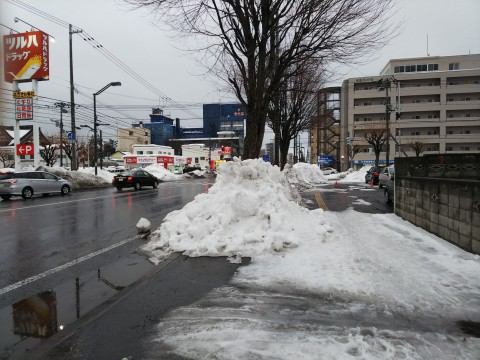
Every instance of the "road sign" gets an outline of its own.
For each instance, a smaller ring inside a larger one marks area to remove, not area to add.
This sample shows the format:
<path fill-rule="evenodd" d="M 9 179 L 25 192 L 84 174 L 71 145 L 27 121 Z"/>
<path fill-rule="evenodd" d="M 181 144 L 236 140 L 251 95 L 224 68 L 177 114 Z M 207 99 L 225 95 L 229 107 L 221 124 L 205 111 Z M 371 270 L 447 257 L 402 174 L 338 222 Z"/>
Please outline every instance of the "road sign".
<path fill-rule="evenodd" d="M 329 155 L 318 155 L 317 162 L 318 164 L 323 165 L 328 165 L 332 166 L 334 162 L 334 157 Z"/>
<path fill-rule="evenodd" d="M 74 134 L 72 132 L 68 132 L 67 134 L 67 138 L 70 140 L 74 140 L 75 138 Z"/>
<path fill-rule="evenodd" d="M 33 144 L 17 144 L 16 149 L 17 156 L 18 155 L 34 155 L 34 148 Z"/>

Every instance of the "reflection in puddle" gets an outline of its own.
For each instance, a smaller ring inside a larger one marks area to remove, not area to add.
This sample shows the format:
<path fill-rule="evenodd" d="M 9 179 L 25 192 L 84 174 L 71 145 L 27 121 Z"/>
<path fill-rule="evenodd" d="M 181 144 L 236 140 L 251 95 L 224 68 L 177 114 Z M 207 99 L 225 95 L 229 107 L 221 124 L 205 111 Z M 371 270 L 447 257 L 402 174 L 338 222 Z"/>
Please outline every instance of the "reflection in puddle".
<path fill-rule="evenodd" d="M 51 289 L 43 289 L 35 294 L 28 294 L 26 289 L 27 297 L 9 306 L 0 309 L 0 359 L 19 359 L 43 341 L 72 323 L 109 299 L 125 287 L 130 285 L 148 273 L 154 266 L 139 254 L 131 254 L 113 263 L 109 264 L 99 269 L 95 269 L 83 274 L 79 277 L 58 285 Z"/>

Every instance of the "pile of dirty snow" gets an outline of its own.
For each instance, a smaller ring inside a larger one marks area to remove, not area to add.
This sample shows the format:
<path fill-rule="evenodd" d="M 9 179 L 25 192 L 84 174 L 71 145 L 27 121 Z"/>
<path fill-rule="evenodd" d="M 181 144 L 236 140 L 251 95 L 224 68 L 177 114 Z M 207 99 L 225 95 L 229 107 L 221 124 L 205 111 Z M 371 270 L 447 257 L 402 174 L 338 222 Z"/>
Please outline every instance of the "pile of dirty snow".
<path fill-rule="evenodd" d="M 62 167 L 45 167 L 41 166 L 36 169 L 41 170 L 47 171 L 56 175 L 70 182 L 74 190 L 98 188 L 103 187 L 107 187 L 111 185 L 113 174 L 104 170 L 97 168 L 97 176 L 94 175 L 94 168 L 84 168 L 86 169 L 79 168 L 78 171 L 69 171 Z"/>
<path fill-rule="evenodd" d="M 167 182 L 168 181 L 174 181 L 183 179 L 182 175 L 173 174 L 170 170 L 164 168 L 163 164 L 153 164 L 146 167 L 145 166 L 145 170 L 159 179 L 159 180 Z"/>
<path fill-rule="evenodd" d="M 182 209 L 169 213 L 160 227 L 152 233 L 149 243 L 142 249 L 151 254 L 151 260 L 156 263 L 172 252 L 181 252 L 190 256 L 230 256 L 232 261 L 239 261 L 241 257 L 250 257 L 267 252 L 272 253 L 282 252 L 289 248 L 296 247 L 306 241 L 321 241 L 327 231 L 327 227 L 323 225 L 323 210 L 309 211 L 291 200 L 295 197 L 283 174 L 279 169 L 259 159 L 243 160 L 235 159 L 222 165 L 219 169 L 215 184 L 209 189 L 208 193 L 198 195 Z"/>
<path fill-rule="evenodd" d="M 297 163 L 292 166 L 287 164 L 284 168 L 283 172 L 290 185 L 298 191 L 302 191 L 310 189 L 316 185 L 327 182 L 326 178 L 316 164 L 312 164 L 302 163 Z"/>
<path fill-rule="evenodd" d="M 361 182 L 361 183 L 365 182 L 365 178 L 366 172 L 373 166 L 371 165 L 365 165 L 357 171 L 354 171 L 347 174 L 341 181 L 342 182 L 352 183 L 355 182 Z"/>

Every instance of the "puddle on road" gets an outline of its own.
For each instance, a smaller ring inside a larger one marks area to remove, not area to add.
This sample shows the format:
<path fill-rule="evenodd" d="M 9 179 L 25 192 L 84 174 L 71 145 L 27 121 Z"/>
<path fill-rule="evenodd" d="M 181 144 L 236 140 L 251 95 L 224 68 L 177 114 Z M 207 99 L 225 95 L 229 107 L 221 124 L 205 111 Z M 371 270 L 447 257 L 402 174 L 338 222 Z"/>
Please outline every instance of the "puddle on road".
<path fill-rule="evenodd" d="M 29 296 L 0 310 L 0 359 L 19 359 L 36 346 L 57 332 L 64 329 L 86 314 L 106 301 L 125 287 L 130 285 L 148 273 L 155 266 L 140 255 L 132 253 L 115 262 L 85 273 L 79 277 Z"/>

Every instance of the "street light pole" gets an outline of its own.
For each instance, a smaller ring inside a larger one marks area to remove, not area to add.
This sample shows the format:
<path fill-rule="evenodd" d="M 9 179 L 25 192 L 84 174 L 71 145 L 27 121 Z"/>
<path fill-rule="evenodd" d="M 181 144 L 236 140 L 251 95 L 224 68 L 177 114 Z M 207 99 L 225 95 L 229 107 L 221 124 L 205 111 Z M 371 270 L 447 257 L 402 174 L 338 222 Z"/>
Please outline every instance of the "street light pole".
<path fill-rule="evenodd" d="M 121 86 L 121 82 L 111 82 L 101 89 L 95 93 L 93 94 L 94 102 L 94 159 L 95 175 L 97 175 L 97 164 L 98 160 L 97 149 L 97 126 L 99 125 L 97 120 L 96 107 L 96 96 L 100 94 L 110 87 L 111 86 Z"/>

